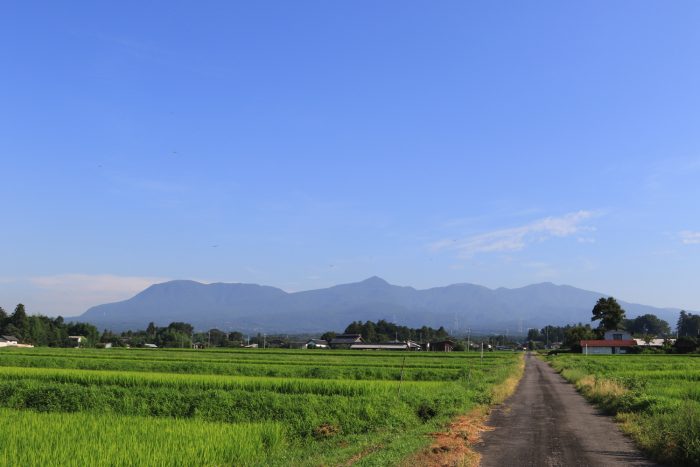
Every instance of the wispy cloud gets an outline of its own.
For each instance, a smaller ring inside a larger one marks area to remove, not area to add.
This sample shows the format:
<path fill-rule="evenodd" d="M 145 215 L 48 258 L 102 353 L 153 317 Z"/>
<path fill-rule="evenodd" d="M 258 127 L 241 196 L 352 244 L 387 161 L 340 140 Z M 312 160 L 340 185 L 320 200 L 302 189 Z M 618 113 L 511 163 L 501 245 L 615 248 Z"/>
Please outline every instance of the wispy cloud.
<path fill-rule="evenodd" d="M 694 231 L 684 230 L 679 233 L 679 236 L 683 244 L 700 244 L 700 231 Z"/>
<path fill-rule="evenodd" d="M 476 254 L 483 253 L 514 251 L 522 250 L 529 244 L 546 240 L 555 237 L 568 237 L 584 231 L 594 230 L 592 227 L 581 225 L 595 214 L 591 211 L 581 210 L 556 217 L 546 217 L 521 226 L 497 230 L 471 236 L 461 239 L 454 239 L 442 240 L 431 245 L 432 250 L 456 250 L 461 258 L 470 258 Z"/>
<path fill-rule="evenodd" d="M 71 316 L 82 313 L 92 306 L 127 299 L 151 285 L 169 280 L 159 277 L 125 276 L 105 274 L 96 275 L 82 274 L 61 274 L 40 276 L 11 278 L 5 277 L 0 282 L 0 295 L 5 301 L 4 306 L 13 306 L 17 303 L 24 303 L 30 313 Z"/>
<path fill-rule="evenodd" d="M 128 293 L 137 292 L 157 282 L 161 282 L 168 279 L 152 277 L 130 276 L 121 276 L 106 274 L 99 275 L 77 274 L 59 274 L 61 275 L 41 276 L 30 277 L 30 282 L 39 287 L 46 290 L 60 290 L 64 292 L 71 292 L 78 291 L 84 294 L 91 294 L 110 295 L 114 294 L 121 295 Z"/>

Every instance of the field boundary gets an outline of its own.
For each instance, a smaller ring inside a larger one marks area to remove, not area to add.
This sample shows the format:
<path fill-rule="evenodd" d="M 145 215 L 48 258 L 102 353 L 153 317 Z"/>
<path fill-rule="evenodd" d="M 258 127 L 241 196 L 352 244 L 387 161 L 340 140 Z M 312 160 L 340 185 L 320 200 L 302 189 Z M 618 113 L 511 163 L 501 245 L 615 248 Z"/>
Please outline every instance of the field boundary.
<path fill-rule="evenodd" d="M 482 433 L 490 430 L 486 423 L 491 411 L 515 392 L 524 373 L 525 363 L 524 354 L 519 356 L 519 361 L 513 373 L 501 383 L 493 387 L 491 391 L 491 403 L 479 405 L 475 407 L 467 413 L 459 416 L 450 421 L 445 430 L 428 434 L 433 440 L 430 446 L 421 451 L 406 458 L 400 465 L 406 467 L 418 465 L 431 467 L 446 466 L 474 467 L 479 465 L 481 456 L 473 447 L 480 442 Z"/>
<path fill-rule="evenodd" d="M 548 364 L 580 393 L 588 402 L 612 416 L 621 432 L 631 439 L 638 448 L 650 458 L 667 465 L 700 465 L 700 421 L 697 407 L 691 406 L 687 401 L 671 413 L 657 413 L 652 409 L 655 400 L 643 391 L 644 382 L 631 383 L 627 381 L 622 381 L 613 374 L 609 377 L 591 373 L 581 368 L 569 367 L 551 358 L 542 358 Z M 634 386 L 641 383 L 640 387 Z"/>

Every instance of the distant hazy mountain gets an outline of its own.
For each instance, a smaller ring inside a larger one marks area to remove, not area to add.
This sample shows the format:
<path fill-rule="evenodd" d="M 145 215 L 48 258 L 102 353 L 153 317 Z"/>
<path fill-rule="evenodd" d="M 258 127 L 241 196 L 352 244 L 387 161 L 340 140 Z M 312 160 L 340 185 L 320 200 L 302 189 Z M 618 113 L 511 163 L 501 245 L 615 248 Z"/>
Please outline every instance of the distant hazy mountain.
<path fill-rule="evenodd" d="M 248 332 L 287 333 L 318 332 L 329 330 L 342 330 L 352 321 L 385 319 L 409 326 L 444 326 L 452 331 L 463 332 L 468 328 L 475 332 L 516 332 L 532 327 L 590 321 L 591 311 L 596 301 L 605 294 L 578 289 L 570 286 L 542 283 L 515 289 L 499 288 L 495 290 L 472 284 L 458 284 L 423 290 L 392 285 L 377 276 L 361 282 L 334 286 L 330 288 L 291 293 L 272 287 L 249 284 L 203 284 L 193 281 L 179 280 L 154 285 L 127 300 L 93 307 L 74 319 L 93 323 L 100 329 L 106 328 L 118 331 L 129 329 L 144 329 L 151 320 L 162 327 L 173 321 L 191 322 L 197 330 L 215 328 Z M 680 310 L 658 308 L 619 301 L 630 318 L 651 312 L 674 325 Z"/>

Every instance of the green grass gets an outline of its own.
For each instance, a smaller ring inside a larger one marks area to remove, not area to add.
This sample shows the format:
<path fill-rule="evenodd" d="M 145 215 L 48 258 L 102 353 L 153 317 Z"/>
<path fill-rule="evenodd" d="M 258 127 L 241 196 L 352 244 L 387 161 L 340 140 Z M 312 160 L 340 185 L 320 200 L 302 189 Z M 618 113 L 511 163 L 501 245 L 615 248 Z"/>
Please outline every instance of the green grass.
<path fill-rule="evenodd" d="M 140 417 L 114 416 L 91 414 L 39 414 L 31 412 L 2 409 L 0 415 L 5 422 L 13 425 L 0 431 L 0 464 L 30 466 L 64 465 L 68 466 L 103 465 L 268 465 L 272 463 L 283 463 L 288 455 L 283 424 L 272 422 L 231 424 L 184 420 L 152 419 Z"/>
<path fill-rule="evenodd" d="M 491 353 L 481 360 L 476 353 L 424 353 L 213 350 L 36 349 L 2 349 L 0 355 L 0 414 L 13 419 L 13 430 L 7 430 L 0 439 L 1 465 L 40 465 L 51 458 L 46 446 L 75 445 L 75 462 L 69 460 L 70 452 L 56 454 L 61 464 L 84 463 L 94 443 L 95 458 L 90 464 L 179 465 L 198 463 L 221 465 L 337 465 L 362 452 L 361 465 L 391 465 L 431 441 L 425 435 L 442 427 L 449 419 L 478 405 L 491 403 L 493 388 L 515 372 L 518 360 L 514 353 Z M 126 451 L 140 451 L 130 462 L 109 445 L 123 446 Z M 21 451 L 40 452 L 34 464 Z M 251 438 L 242 444 L 238 441 L 249 431 Z M 38 434 L 23 438 L 23 430 Z M 181 458 L 172 453 L 187 450 Z M 222 429 L 227 435 L 211 434 Z M 207 459 L 199 463 L 186 459 Z M 241 367 L 250 375 L 241 376 Z"/>
<path fill-rule="evenodd" d="M 676 355 L 644 355 L 602 356 L 562 354 L 548 357 L 550 364 L 568 380 L 575 384 L 582 394 L 608 412 L 616 415 L 622 426 L 646 452 L 659 461 L 673 465 L 700 465 L 700 356 Z"/>

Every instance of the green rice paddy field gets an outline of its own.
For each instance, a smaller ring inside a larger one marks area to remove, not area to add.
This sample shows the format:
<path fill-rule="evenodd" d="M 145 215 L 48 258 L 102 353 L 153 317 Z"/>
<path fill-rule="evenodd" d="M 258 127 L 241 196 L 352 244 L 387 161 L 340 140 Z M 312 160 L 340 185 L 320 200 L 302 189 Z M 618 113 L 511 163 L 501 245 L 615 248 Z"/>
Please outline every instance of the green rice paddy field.
<path fill-rule="evenodd" d="M 669 465 L 700 465 L 700 355 L 598 355 L 562 354 L 548 357 L 551 364 L 568 380 L 575 384 L 581 393 L 607 411 L 616 415 L 622 426 L 649 455 Z"/>
<path fill-rule="evenodd" d="M 298 350 L 52 349 L 48 348 L 14 349 L 0 349 L 0 415 L 6 422 L 0 430 L 0 464 L 5 465 L 356 465 L 387 465 L 396 464 L 432 442 L 428 434 L 443 427 L 451 418 L 478 405 L 491 404 L 495 388 L 517 372 L 521 359 L 514 353 L 488 353 L 482 360 L 477 353 L 422 353 Z"/>

